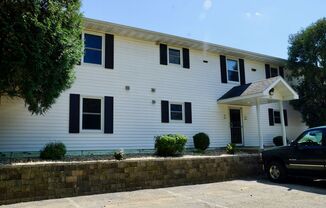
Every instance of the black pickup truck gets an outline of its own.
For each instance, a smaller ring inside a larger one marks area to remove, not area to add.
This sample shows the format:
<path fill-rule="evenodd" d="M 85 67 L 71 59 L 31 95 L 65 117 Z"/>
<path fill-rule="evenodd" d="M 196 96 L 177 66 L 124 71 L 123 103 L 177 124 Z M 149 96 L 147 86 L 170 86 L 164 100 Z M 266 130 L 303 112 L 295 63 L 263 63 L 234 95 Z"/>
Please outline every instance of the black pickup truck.
<path fill-rule="evenodd" d="M 264 165 L 264 169 L 270 180 L 276 182 L 281 182 L 285 180 L 289 176 L 298 176 L 307 177 L 315 179 L 326 179 L 326 126 L 322 126 L 309 129 L 305 131 L 295 140 L 288 146 L 276 147 L 267 149 L 262 152 L 262 158 Z"/>

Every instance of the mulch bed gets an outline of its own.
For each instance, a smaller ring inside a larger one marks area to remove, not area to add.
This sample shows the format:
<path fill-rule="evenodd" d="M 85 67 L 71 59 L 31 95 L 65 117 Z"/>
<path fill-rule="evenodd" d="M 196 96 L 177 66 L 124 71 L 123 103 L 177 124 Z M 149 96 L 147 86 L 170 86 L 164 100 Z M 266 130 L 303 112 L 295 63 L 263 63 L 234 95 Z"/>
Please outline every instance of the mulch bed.
<path fill-rule="evenodd" d="M 113 156 L 113 154 L 109 154 L 95 155 L 90 154 L 90 155 L 67 156 L 63 159 L 59 161 L 49 161 L 43 160 L 39 158 L 33 157 L 27 158 L 29 157 L 23 158 L 0 158 L 0 165 L 11 164 L 22 164 L 26 163 L 30 164 L 58 162 L 72 162 L 91 161 L 116 160 Z M 226 154 L 225 150 L 221 149 L 217 149 L 213 150 L 207 150 L 203 153 L 202 153 L 195 151 L 186 151 L 183 155 L 175 156 L 178 157 L 190 157 L 213 156 L 219 156 L 226 155 Z M 157 158 L 163 158 L 151 153 L 127 153 L 126 152 L 125 157 L 127 160 L 132 159 L 136 159 Z M 251 153 L 255 154 L 259 152 L 255 150 L 240 150 L 235 154 L 246 154 Z"/>

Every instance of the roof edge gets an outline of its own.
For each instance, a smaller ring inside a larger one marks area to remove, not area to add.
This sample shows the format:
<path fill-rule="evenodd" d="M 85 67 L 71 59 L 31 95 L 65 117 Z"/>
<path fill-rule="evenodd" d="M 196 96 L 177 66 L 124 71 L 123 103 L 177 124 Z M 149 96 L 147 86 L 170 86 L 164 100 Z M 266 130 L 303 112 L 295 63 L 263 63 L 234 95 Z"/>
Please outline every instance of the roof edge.
<path fill-rule="evenodd" d="M 107 27 L 113 27 L 128 31 L 132 31 L 144 34 L 155 36 L 164 37 L 164 39 L 172 39 L 177 40 L 183 42 L 187 42 L 191 44 L 203 45 L 203 46 L 211 48 L 212 50 L 216 50 L 218 53 L 225 54 L 225 53 L 245 58 L 254 59 L 258 59 L 273 63 L 281 64 L 285 64 L 286 59 L 254 52 L 249 51 L 221 45 L 213 43 L 203 41 L 189 38 L 173 35 L 139 28 L 110 22 L 84 17 L 83 19 L 84 23 L 91 23 L 96 24 L 100 26 Z"/>

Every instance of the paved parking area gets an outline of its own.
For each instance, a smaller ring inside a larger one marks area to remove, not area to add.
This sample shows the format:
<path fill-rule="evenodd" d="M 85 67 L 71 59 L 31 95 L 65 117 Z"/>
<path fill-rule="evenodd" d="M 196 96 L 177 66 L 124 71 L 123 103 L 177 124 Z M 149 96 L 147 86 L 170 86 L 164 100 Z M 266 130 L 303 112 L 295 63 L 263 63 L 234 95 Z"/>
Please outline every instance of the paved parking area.
<path fill-rule="evenodd" d="M 157 189 L 141 190 L 137 191 L 103 194 L 68 198 L 31 202 L 2 206 L 4 208 L 61 208 L 117 208 L 134 208 L 138 207 L 143 208 L 205 208 L 209 207 L 222 208 L 234 208 L 238 207 L 245 208 L 258 208 L 262 207 L 267 208 L 277 207 L 288 208 L 288 207 L 303 208 L 311 207 L 318 208 L 325 208 L 326 204 L 326 181 L 305 182 L 300 179 L 296 179 L 284 184 L 275 184 L 271 183 L 265 179 L 250 179 L 246 180 L 236 180 L 216 183 L 176 187 Z"/>

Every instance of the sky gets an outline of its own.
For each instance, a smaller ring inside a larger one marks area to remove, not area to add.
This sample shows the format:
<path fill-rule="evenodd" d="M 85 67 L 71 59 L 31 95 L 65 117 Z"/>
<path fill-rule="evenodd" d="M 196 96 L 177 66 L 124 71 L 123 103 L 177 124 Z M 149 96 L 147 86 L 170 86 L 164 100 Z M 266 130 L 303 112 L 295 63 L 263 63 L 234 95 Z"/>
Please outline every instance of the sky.
<path fill-rule="evenodd" d="M 87 17 L 150 30 L 179 36 L 208 42 L 264 54 L 283 58 L 287 58 L 287 52 L 289 35 L 294 34 L 321 18 L 326 16 L 326 0 L 82 0 L 82 6 L 81 10 L 86 18 Z"/>

